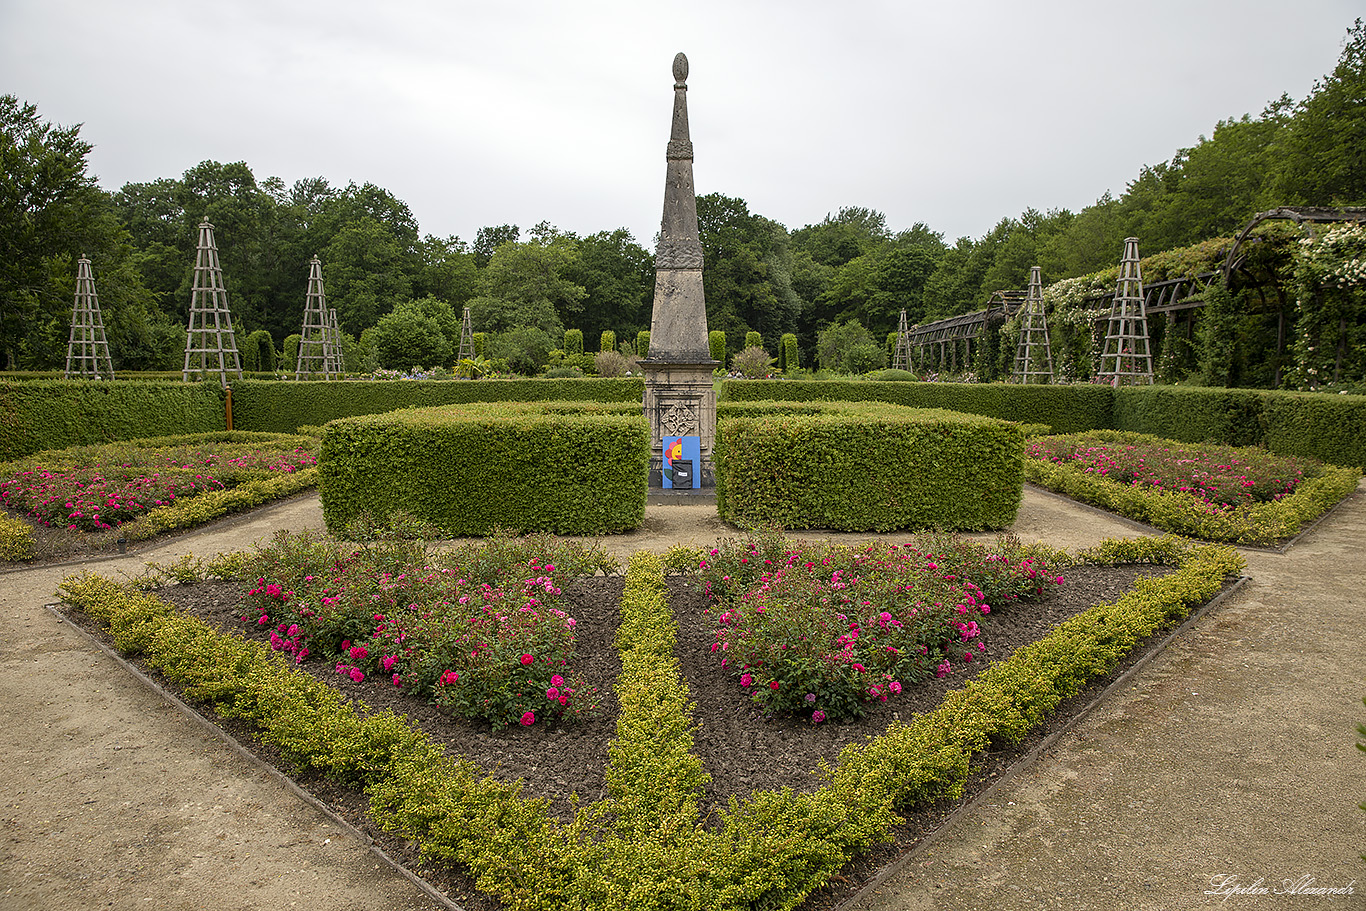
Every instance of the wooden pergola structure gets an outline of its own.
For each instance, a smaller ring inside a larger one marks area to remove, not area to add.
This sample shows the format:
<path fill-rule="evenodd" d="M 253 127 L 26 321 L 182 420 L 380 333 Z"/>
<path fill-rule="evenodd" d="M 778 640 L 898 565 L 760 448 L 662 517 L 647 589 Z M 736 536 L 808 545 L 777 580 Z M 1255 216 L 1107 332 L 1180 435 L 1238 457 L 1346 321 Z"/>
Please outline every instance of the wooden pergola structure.
<path fill-rule="evenodd" d="M 951 370 L 958 370 L 958 350 L 961 344 L 965 347 L 963 365 L 972 364 L 973 347 L 991 322 L 1001 322 L 1010 317 L 1024 305 L 1026 292 L 1001 290 L 994 293 L 985 308 L 913 327 L 909 331 L 909 344 L 915 354 L 914 363 L 922 367 L 931 359 Z"/>

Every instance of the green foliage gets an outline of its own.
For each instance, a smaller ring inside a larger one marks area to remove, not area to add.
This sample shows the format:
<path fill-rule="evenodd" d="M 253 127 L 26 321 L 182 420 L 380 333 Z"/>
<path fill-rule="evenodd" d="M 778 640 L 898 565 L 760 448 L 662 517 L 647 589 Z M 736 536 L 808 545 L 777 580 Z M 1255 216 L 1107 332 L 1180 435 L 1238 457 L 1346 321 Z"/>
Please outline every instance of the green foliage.
<path fill-rule="evenodd" d="M 698 228 L 704 256 L 703 281 L 706 290 L 707 326 L 727 333 L 729 350 L 738 351 L 749 345 L 743 341 L 747 331 L 754 330 L 773 338 L 795 330 L 804 305 L 793 286 L 794 261 L 785 227 L 772 220 L 750 212 L 745 201 L 715 193 L 697 197 Z"/>
<path fill-rule="evenodd" d="M 762 347 L 752 346 L 738 353 L 732 358 L 731 365 L 732 370 L 744 377 L 752 379 L 758 379 L 770 376 L 773 360 Z"/>
<path fill-rule="evenodd" d="M 649 356 L 650 330 L 642 330 L 637 333 L 635 344 L 635 353 L 638 358 L 645 358 Z"/>
<path fill-rule="evenodd" d="M 588 291 L 573 279 L 581 263 L 577 239 L 543 223 L 532 230 L 529 240 L 504 242 L 495 249 L 482 273 L 483 297 L 478 298 L 478 325 L 487 331 L 504 332 L 520 328 L 538 328 L 553 339 L 582 312 Z M 475 316 L 476 300 L 468 303 Z"/>
<path fill-rule="evenodd" d="M 225 423 L 223 392 L 216 382 L 192 384 L 136 381 L 101 382 L 53 380 L 40 380 L 20 382 L 0 381 L 0 462 L 42 451 L 68 448 L 74 445 L 109 442 L 179 433 L 223 430 Z"/>
<path fill-rule="evenodd" d="M 1158 386 L 1150 387 L 1124 387 L 1114 391 L 1112 427 L 1187 442 L 1213 441 L 1237 446 L 1260 445 L 1282 455 L 1306 456 L 1332 465 L 1366 467 L 1366 396 Z"/>
<path fill-rule="evenodd" d="M 889 368 L 878 371 L 872 375 L 871 379 L 878 382 L 913 382 L 917 380 L 915 374 L 905 370 Z"/>
<path fill-rule="evenodd" d="M 554 402 L 482 404 L 478 407 L 436 407 L 334 421 L 324 429 L 319 486 L 326 523 L 338 531 L 364 510 L 381 517 L 400 507 L 454 535 L 485 535 L 498 528 L 586 535 L 612 533 L 635 527 L 644 518 L 649 432 L 638 405 Z"/>
<path fill-rule="evenodd" d="M 786 333 L 781 336 L 779 349 L 778 366 L 781 371 L 786 373 L 799 367 L 798 344 L 796 334 Z"/>
<path fill-rule="evenodd" d="M 616 351 L 616 333 L 611 330 L 605 330 L 601 333 L 599 351 L 603 352 L 610 351 Z"/>
<path fill-rule="evenodd" d="M 526 376 L 534 376 L 549 362 L 550 354 L 553 344 L 551 336 L 539 328 L 524 327 L 502 332 L 495 335 L 490 345 L 490 358 L 505 361 L 514 372 Z"/>
<path fill-rule="evenodd" d="M 294 333 L 284 337 L 282 367 L 286 373 L 295 373 L 298 368 L 298 360 L 299 350 L 302 343 L 302 334 Z"/>
<path fill-rule="evenodd" d="M 719 422 L 715 449 L 718 513 L 729 521 L 776 524 L 786 528 L 822 528 L 883 531 L 910 528 L 984 529 L 1005 527 L 1014 519 L 1022 492 L 1023 435 L 1015 425 L 963 414 L 851 403 L 821 405 L 815 415 L 795 415 L 778 406 L 767 416 L 763 405 L 751 405 L 746 415 L 731 414 Z"/>
<path fill-rule="evenodd" d="M 752 330 L 745 333 L 745 348 L 755 347 L 762 348 L 763 342 L 761 334 Z"/>
<path fill-rule="evenodd" d="M 366 381 L 360 380 L 278 383 L 248 380 L 233 383 L 234 426 L 245 430 L 293 433 L 303 425 L 323 425 L 334 419 L 387 412 L 405 408 L 483 402 L 588 401 L 640 403 L 645 388 L 641 378 L 597 379 L 545 379 L 483 380 L 479 382 L 445 382 L 421 380 Z M 0 396 L 6 388 L 0 384 Z"/>
<path fill-rule="evenodd" d="M 712 360 L 716 361 L 722 365 L 728 362 L 726 355 L 726 333 L 722 330 L 709 330 L 708 337 L 709 353 Z"/>
<path fill-rule="evenodd" d="M 271 373 L 275 372 L 277 365 L 277 359 L 272 336 L 265 330 L 255 330 L 247 336 L 243 349 L 244 369 Z"/>
<path fill-rule="evenodd" d="M 10 518 L 7 513 L 0 511 L 0 561 L 9 562 L 22 562 L 32 558 L 35 544 L 32 527 L 22 520 Z"/>
<path fill-rule="evenodd" d="M 819 333 L 817 344 L 817 360 L 822 368 L 842 373 L 862 373 L 885 365 L 885 355 L 871 333 L 856 320 L 849 320 L 842 324 L 833 325 Z"/>
<path fill-rule="evenodd" d="M 583 354 L 583 345 L 584 333 L 578 329 L 570 329 L 565 331 L 564 342 L 564 351 L 567 355 L 578 356 Z"/>
<path fill-rule="evenodd" d="M 458 345 L 459 323 L 454 321 L 454 311 L 444 302 L 429 298 L 422 301 L 403 300 L 399 302 L 391 311 L 380 318 L 374 329 L 373 339 L 379 364 L 382 368 L 404 370 L 414 367 L 452 366 Z M 442 323 L 441 316 L 448 316 L 453 323 L 457 341 L 454 346 Z"/>

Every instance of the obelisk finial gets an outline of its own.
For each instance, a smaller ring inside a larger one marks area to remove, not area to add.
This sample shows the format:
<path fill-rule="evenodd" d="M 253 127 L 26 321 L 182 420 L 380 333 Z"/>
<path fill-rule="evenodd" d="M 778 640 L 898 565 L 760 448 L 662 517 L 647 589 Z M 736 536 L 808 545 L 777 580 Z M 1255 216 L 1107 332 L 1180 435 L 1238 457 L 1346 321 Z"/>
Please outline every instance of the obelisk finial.
<path fill-rule="evenodd" d="M 676 86 L 681 87 L 686 82 L 688 74 L 688 61 L 685 53 L 679 52 L 674 59 L 673 64 L 673 74 Z"/>

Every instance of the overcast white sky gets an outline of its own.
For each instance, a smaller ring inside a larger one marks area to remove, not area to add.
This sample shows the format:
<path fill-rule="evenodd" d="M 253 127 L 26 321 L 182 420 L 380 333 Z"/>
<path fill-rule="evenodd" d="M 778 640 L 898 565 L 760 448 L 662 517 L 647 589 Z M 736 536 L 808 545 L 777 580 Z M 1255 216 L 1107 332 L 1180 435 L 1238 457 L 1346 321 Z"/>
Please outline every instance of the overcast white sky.
<path fill-rule="evenodd" d="M 1363 0 L 939 0 L 935 2 L 701 0 L 663 4 L 642 0 L 475 2 L 464 0 L 221 0 L 0 0 L 0 91 L 36 104 L 44 120 L 82 125 L 93 172 L 105 188 L 181 175 L 202 160 L 247 161 L 258 179 L 324 177 L 335 186 L 371 181 L 408 203 L 423 232 L 473 241 L 479 226 L 516 223 L 525 231 L 541 220 L 580 234 L 625 227 L 648 249 L 659 227 L 672 99 L 671 60 L 680 49 L 690 57 L 689 106 L 697 192 L 740 196 L 756 212 L 796 229 L 852 204 L 881 210 L 894 231 L 923 221 L 947 238 L 978 237 L 1029 207 L 1081 209 L 1211 132 L 1221 119 L 1259 113 L 1283 92 L 1300 101 L 1336 63 L 1347 28 L 1366 11 Z"/>

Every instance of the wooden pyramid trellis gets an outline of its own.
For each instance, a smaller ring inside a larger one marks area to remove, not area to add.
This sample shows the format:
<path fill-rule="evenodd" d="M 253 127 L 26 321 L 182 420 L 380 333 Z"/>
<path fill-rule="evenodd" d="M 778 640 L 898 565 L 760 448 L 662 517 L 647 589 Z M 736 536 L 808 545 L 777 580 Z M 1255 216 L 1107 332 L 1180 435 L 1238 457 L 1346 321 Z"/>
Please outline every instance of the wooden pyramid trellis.
<path fill-rule="evenodd" d="M 893 354 L 892 365 L 893 369 L 910 371 L 912 367 L 910 336 L 907 321 L 906 311 L 904 307 L 900 312 L 896 346 Z"/>
<path fill-rule="evenodd" d="M 1108 323 L 1105 343 L 1097 378 L 1113 386 L 1153 384 L 1153 372 L 1138 250 L 1138 238 L 1130 237 L 1125 239 L 1125 248 Z"/>
<path fill-rule="evenodd" d="M 113 379 L 114 375 L 108 343 L 92 275 L 90 260 L 83 256 L 78 261 L 78 272 L 71 319 L 65 374 L 66 379 L 74 378 Z"/>
<path fill-rule="evenodd" d="M 330 359 L 330 373 L 340 379 L 345 375 L 342 338 L 336 311 L 333 307 L 328 310 L 329 318 Z"/>
<path fill-rule="evenodd" d="M 341 374 L 339 357 L 335 338 L 335 311 L 327 309 L 320 259 L 315 255 L 311 260 L 302 330 L 296 365 L 296 379 L 330 379 Z"/>
<path fill-rule="evenodd" d="M 1053 371 L 1050 342 L 1047 327 L 1042 291 L 1041 268 L 1033 265 L 1022 320 L 1013 373 L 1015 381 L 1023 384 L 1036 383 L 1052 383 Z"/>
<path fill-rule="evenodd" d="M 199 226 L 199 237 L 182 378 L 187 382 L 192 378 L 203 379 L 216 372 L 223 387 L 227 387 L 229 373 L 239 380 L 242 375 L 241 364 L 232 324 L 223 277 L 213 233 L 213 227 L 206 218 Z"/>
<path fill-rule="evenodd" d="M 473 334 L 470 308 L 466 307 L 463 311 L 463 315 L 460 344 L 456 360 L 457 365 L 466 360 L 473 360 L 475 356 L 473 341 Z"/>

